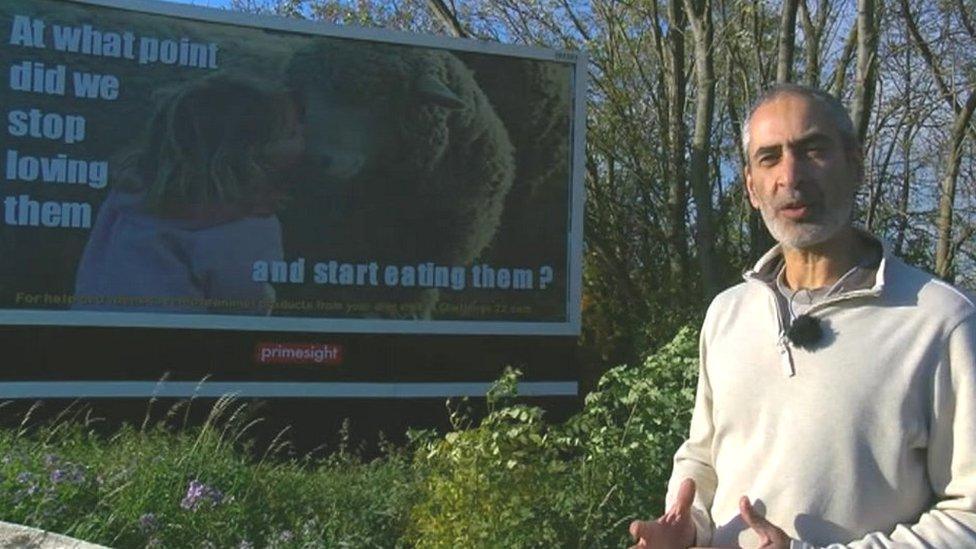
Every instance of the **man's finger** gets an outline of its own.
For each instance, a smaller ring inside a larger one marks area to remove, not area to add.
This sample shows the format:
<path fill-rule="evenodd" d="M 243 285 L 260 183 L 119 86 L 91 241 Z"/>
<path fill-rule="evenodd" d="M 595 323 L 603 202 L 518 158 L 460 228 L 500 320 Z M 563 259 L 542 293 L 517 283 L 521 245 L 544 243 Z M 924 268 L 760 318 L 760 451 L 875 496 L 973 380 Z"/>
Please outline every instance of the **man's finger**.
<path fill-rule="evenodd" d="M 674 502 L 664 515 L 659 518 L 657 522 L 670 525 L 681 520 L 688 515 L 694 500 L 696 485 L 692 479 L 686 478 L 680 485 Z"/>
<path fill-rule="evenodd" d="M 748 496 L 742 496 L 739 503 L 740 515 L 749 527 L 758 531 L 762 530 L 768 523 L 765 518 L 758 514 L 750 502 Z"/>
<path fill-rule="evenodd" d="M 679 511 L 687 512 L 691 507 L 693 503 L 696 489 L 695 481 L 690 478 L 684 479 L 679 487 L 674 507 L 677 507 Z"/>
<path fill-rule="evenodd" d="M 644 521 L 634 520 L 629 527 L 629 532 L 634 541 L 638 541 L 642 538 L 650 537 L 651 533 L 648 521 Z"/>
<path fill-rule="evenodd" d="M 630 523 L 628 531 L 634 541 L 637 541 L 639 538 L 639 521 L 634 520 Z"/>

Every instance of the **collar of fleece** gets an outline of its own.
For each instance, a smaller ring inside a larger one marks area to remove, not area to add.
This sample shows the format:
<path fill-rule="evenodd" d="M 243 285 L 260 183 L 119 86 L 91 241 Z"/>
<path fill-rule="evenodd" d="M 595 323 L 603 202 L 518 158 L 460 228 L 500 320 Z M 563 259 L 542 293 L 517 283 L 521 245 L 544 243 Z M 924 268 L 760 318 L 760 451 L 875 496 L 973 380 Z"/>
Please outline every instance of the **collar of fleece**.
<path fill-rule="evenodd" d="M 774 284 L 783 260 L 782 245 L 776 244 L 759 259 L 752 269 L 743 274 L 743 278 L 747 281 L 757 281 L 767 284 Z M 884 288 L 886 271 L 892 257 L 891 245 L 886 241 L 856 226 L 855 228 L 856 233 L 863 238 L 877 247 L 880 251 L 880 262 L 876 264 L 877 270 L 873 285 L 866 291 L 873 295 L 880 295 Z M 872 263 L 864 266 L 876 267 Z"/>

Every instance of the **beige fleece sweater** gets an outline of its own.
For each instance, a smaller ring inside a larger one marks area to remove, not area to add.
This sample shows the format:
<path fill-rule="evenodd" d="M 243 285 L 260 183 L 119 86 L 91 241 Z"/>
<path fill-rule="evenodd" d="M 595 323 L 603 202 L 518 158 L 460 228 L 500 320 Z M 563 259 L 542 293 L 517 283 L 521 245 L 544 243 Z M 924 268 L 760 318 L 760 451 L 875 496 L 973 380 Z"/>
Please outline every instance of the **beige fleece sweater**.
<path fill-rule="evenodd" d="M 781 337 L 780 315 L 773 289 L 761 280 L 764 270 L 778 261 L 779 249 L 773 248 L 746 277 L 747 281 L 720 294 L 709 307 L 702 330 L 700 375 L 689 438 L 676 453 L 667 498 L 670 507 L 682 479 L 690 477 L 698 484 L 694 512 L 698 545 L 756 547 L 758 539 L 739 517 L 738 499 L 747 494 L 761 514 L 792 537 L 794 548 L 827 547 L 876 548 L 901 547 L 976 548 L 976 309 L 968 296 L 885 252 L 872 288 L 845 292 L 814 306 L 808 313 L 820 319 L 826 335 L 813 351 L 797 348 Z"/>

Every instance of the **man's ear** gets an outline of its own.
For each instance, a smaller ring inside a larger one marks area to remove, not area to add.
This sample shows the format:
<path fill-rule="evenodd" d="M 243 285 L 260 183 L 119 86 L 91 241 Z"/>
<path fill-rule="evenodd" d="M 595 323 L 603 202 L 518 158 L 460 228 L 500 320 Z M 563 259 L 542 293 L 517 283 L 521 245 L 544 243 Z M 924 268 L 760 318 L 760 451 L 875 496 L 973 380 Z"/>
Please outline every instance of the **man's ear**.
<path fill-rule="evenodd" d="M 743 169 L 743 177 L 744 185 L 749 201 L 753 208 L 759 209 L 759 203 L 756 197 L 753 183 L 749 166 L 747 164 Z"/>
<path fill-rule="evenodd" d="M 854 169 L 857 179 L 857 184 L 854 189 L 857 189 L 864 184 L 864 164 L 863 149 L 859 146 L 857 146 L 847 152 L 847 160 L 850 166 Z"/>

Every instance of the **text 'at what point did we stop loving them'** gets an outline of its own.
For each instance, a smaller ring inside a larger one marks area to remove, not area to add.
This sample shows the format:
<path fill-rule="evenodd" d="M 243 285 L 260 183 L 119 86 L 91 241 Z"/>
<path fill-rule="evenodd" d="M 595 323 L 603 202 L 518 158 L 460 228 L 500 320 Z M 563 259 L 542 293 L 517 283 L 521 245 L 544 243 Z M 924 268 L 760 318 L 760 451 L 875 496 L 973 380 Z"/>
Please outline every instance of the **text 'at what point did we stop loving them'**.
<path fill-rule="evenodd" d="M 72 113 L 53 112 L 33 106 L 14 105 L 7 113 L 7 134 L 19 144 L 7 148 L 0 157 L 4 180 L 17 183 L 82 186 L 97 190 L 107 188 L 109 181 L 109 163 L 105 160 L 86 158 L 67 152 L 36 154 L 28 149 L 36 143 L 55 142 L 67 147 L 75 146 L 85 141 L 90 131 L 85 117 L 71 101 L 86 103 L 93 101 L 115 102 L 120 96 L 123 82 L 117 75 L 86 70 L 74 70 L 66 63 L 50 64 L 30 58 L 17 60 L 9 66 L 8 84 L 15 100 L 27 100 L 38 95 L 66 97 Z M 25 56 L 49 49 L 71 55 L 105 58 L 109 61 L 133 61 L 139 65 L 165 65 L 198 69 L 217 69 L 218 44 L 196 42 L 184 37 L 175 39 L 136 35 L 130 31 L 99 30 L 87 24 L 79 26 L 51 24 L 40 18 L 15 13 L 12 20 L 7 42 L 15 53 L 23 51 Z M 27 191 L 18 189 L 0 200 L 0 219 L 8 226 L 72 229 L 90 229 L 92 221 L 92 205 L 86 202 L 36 199 Z"/>

